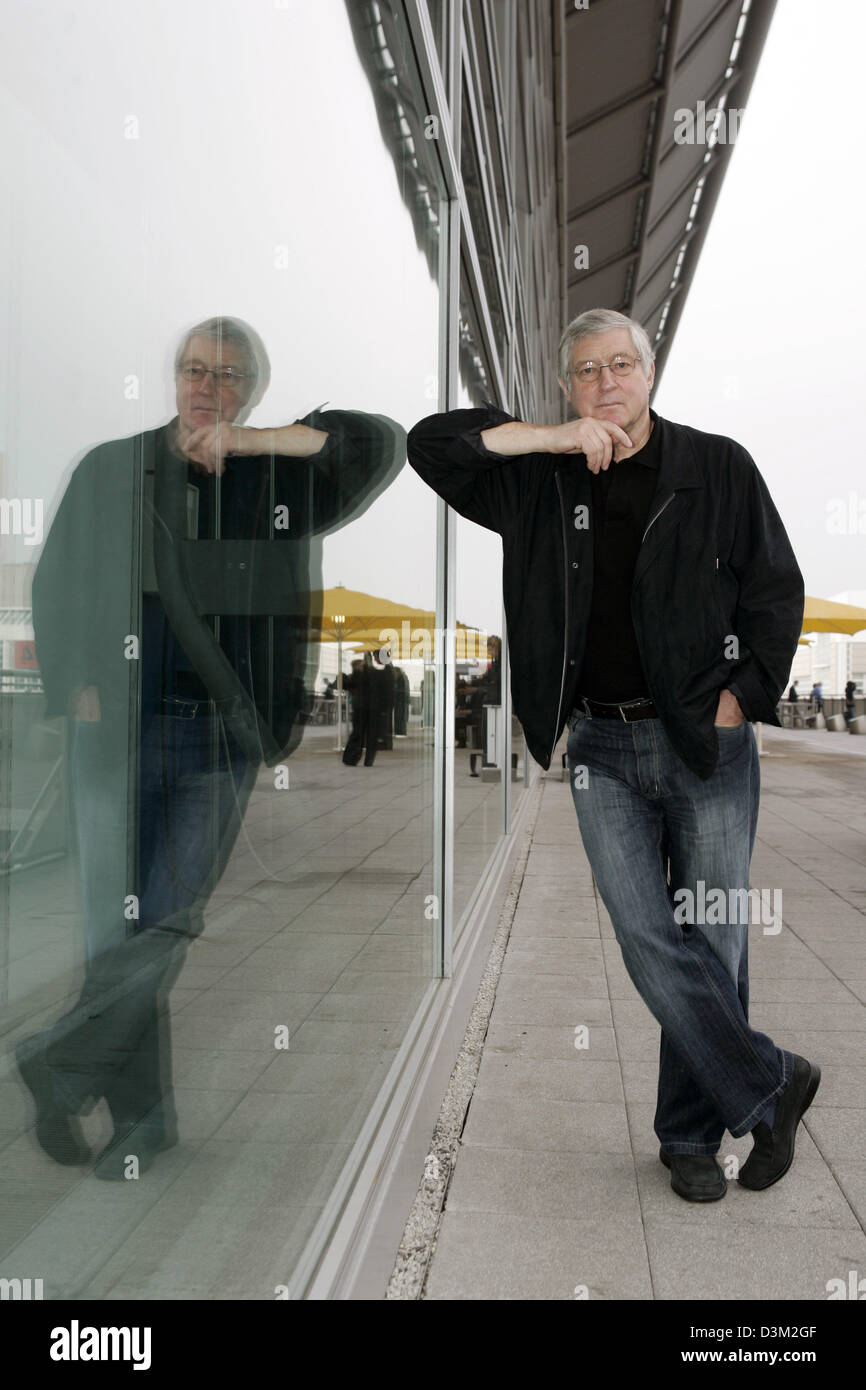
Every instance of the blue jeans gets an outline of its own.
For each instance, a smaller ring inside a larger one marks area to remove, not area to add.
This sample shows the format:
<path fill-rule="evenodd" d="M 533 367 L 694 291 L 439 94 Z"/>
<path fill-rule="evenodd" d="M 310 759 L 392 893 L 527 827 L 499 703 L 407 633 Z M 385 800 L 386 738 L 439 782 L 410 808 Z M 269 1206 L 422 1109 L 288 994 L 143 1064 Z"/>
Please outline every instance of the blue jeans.
<path fill-rule="evenodd" d="M 631 979 L 662 1029 L 655 1131 L 665 1152 L 698 1155 L 717 1153 L 725 1129 L 738 1138 L 752 1129 L 773 1099 L 781 1094 L 793 1074 L 793 1057 L 748 1024 L 748 913 L 724 911 L 719 925 L 689 921 L 680 889 L 690 890 L 694 904 L 715 890 L 747 889 L 759 802 L 758 752 L 750 723 L 719 729 L 720 760 L 712 776 L 704 781 L 689 769 L 674 750 L 658 718 L 631 722 L 594 718 L 574 710 L 569 720 L 567 755 L 573 797 L 583 843 Z"/>
<path fill-rule="evenodd" d="M 75 722 L 72 730 L 71 781 L 77 819 L 87 965 L 79 1002 L 43 1035 L 56 1096 L 73 1111 L 81 1109 L 89 1097 L 105 1097 L 118 1128 L 146 1116 L 158 1132 L 172 1129 L 170 1040 L 165 1000 L 183 965 L 189 940 L 202 932 L 204 908 L 226 865 L 240 827 L 257 771 L 214 717 L 202 711 L 193 720 L 145 711 L 142 722 L 137 824 L 128 817 L 128 763 L 119 754 L 117 731 L 99 722 Z M 138 920 L 126 921 L 123 904 L 130 892 L 130 842 L 138 839 Z"/>

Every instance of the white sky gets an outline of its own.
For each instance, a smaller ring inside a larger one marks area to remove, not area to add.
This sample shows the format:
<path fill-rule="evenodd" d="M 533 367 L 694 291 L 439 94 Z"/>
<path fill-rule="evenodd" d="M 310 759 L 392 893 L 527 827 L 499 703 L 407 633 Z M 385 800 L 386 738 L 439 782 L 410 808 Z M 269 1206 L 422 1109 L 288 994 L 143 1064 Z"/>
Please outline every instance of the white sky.
<path fill-rule="evenodd" d="M 866 310 L 866 205 L 863 182 L 862 128 L 863 54 L 866 49 L 866 7 L 858 0 L 779 0 L 727 174 L 654 405 L 663 416 L 736 438 L 750 451 L 767 482 L 787 528 L 804 575 L 807 593 L 824 597 L 866 585 L 866 441 L 862 426 L 866 356 L 863 321 Z M 851 509 L 851 491 L 863 512 L 863 533 L 838 531 Z"/>

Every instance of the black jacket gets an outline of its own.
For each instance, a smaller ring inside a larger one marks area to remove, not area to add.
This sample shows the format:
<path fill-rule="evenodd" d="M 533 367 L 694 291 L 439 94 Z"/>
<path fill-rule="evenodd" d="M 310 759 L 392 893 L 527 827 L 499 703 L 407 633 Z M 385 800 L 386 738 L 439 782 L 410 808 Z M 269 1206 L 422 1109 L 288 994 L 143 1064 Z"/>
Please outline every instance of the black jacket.
<path fill-rule="evenodd" d="M 45 717 L 64 715 L 75 689 L 93 684 L 98 688 L 103 719 L 126 728 L 139 704 L 143 685 L 159 683 L 161 653 L 148 650 L 143 637 L 139 661 L 124 658 L 129 635 L 142 635 L 142 540 L 151 525 L 156 550 L 168 534 L 167 551 L 178 551 L 178 569 L 168 594 L 160 579 L 160 597 L 178 645 L 203 637 L 235 673 L 239 688 L 252 694 L 261 726 L 251 731 L 251 744 L 261 741 L 260 755 L 270 764 L 295 749 L 312 702 L 322 618 L 322 544 L 325 536 L 362 514 L 400 471 L 405 458 L 405 433 L 388 417 L 332 409 L 309 414 L 302 423 L 328 433 L 320 452 L 308 458 L 227 457 L 220 490 L 220 541 L 205 537 L 201 515 L 199 538 L 186 542 L 176 524 L 146 502 L 146 476 L 168 468 L 184 488 L 188 470 L 168 453 L 168 426 L 96 446 L 77 465 L 54 519 L 34 576 L 32 601 L 36 651 L 45 690 Z M 188 473 L 198 486 L 215 497 L 215 480 Z M 221 618 L 220 643 L 209 636 L 212 616 Z"/>
<path fill-rule="evenodd" d="M 648 687 L 668 735 L 684 762 L 704 779 L 712 774 L 719 756 L 714 717 L 721 688 L 731 688 L 748 719 L 779 725 L 775 707 L 787 680 L 801 630 L 804 596 L 802 577 L 782 523 L 759 471 L 746 450 L 732 440 L 667 421 L 651 412 L 661 436 L 659 476 L 635 570 L 632 593 L 632 617 Z M 502 536 L 504 605 L 508 631 L 513 704 L 533 756 L 546 770 L 574 703 L 592 597 L 593 536 L 590 476 L 584 455 L 533 454 L 509 458 L 486 451 L 480 432 L 515 418 L 491 405 L 427 417 L 410 430 L 407 459 L 420 476 L 460 514 Z"/>

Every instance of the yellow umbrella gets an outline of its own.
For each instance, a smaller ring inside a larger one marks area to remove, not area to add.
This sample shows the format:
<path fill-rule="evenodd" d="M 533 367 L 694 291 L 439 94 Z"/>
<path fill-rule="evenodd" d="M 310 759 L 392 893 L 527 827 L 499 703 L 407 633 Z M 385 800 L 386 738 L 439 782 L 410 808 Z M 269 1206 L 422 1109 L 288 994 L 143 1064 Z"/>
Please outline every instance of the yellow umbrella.
<path fill-rule="evenodd" d="M 312 592 L 311 611 L 315 615 L 311 640 L 340 643 L 351 640 L 372 650 L 390 646 L 392 660 L 414 659 L 434 660 L 439 633 L 435 626 L 435 612 L 340 586 Z M 481 629 L 458 621 L 457 655 L 487 657 L 486 635 Z"/>
<path fill-rule="evenodd" d="M 852 635 L 866 628 L 866 608 L 823 599 L 806 596 L 802 626 L 802 632 L 825 632 Z"/>
<path fill-rule="evenodd" d="M 338 585 L 332 588 L 311 592 L 311 608 L 315 614 L 321 613 L 319 637 L 323 640 L 344 640 L 362 635 L 363 640 L 367 640 L 371 632 L 396 628 L 399 632 L 402 621 L 408 621 L 418 626 L 431 626 L 435 616 L 429 611 Z"/>

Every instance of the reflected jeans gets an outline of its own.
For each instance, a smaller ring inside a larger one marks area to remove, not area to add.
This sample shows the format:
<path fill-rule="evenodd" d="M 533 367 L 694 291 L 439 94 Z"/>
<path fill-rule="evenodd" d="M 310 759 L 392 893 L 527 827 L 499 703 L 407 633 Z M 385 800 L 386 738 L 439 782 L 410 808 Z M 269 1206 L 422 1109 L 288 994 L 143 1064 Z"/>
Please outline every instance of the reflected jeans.
<path fill-rule="evenodd" d="M 70 773 L 77 820 L 87 965 L 84 984 L 78 1003 L 43 1036 L 57 1099 L 77 1113 L 89 1099 L 105 1096 L 118 1129 L 145 1117 L 157 1137 L 172 1134 L 177 1120 L 170 1102 L 171 1068 L 166 998 L 182 967 L 189 941 L 202 931 L 204 906 L 224 869 L 236 839 L 257 771 L 229 738 L 228 748 L 214 716 L 201 712 L 193 719 L 157 713 L 145 714 L 142 725 L 137 825 L 128 830 L 127 802 L 128 768 L 120 764 L 108 730 L 99 722 L 73 722 Z M 137 834 L 139 850 L 138 920 L 127 920 L 124 909 L 129 893 L 129 840 Z"/>
<path fill-rule="evenodd" d="M 748 1133 L 791 1078 L 794 1058 L 748 1024 L 748 919 L 748 913 L 724 911 L 720 925 L 677 920 L 674 907 L 689 900 L 674 893 L 687 888 L 700 901 L 700 884 L 725 890 L 748 888 L 759 801 L 759 763 L 754 734 L 748 721 L 734 728 L 717 727 L 721 758 L 710 779 L 700 779 L 675 752 L 658 718 L 630 722 L 593 718 L 575 710 L 569 720 L 567 755 L 573 797 L 584 847 L 632 982 L 662 1028 L 655 1131 L 666 1153 L 715 1155 L 726 1128 L 736 1138 Z"/>

